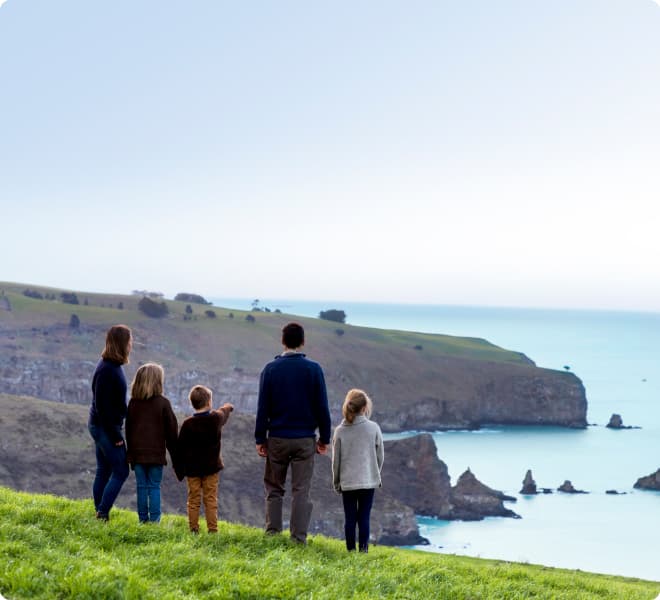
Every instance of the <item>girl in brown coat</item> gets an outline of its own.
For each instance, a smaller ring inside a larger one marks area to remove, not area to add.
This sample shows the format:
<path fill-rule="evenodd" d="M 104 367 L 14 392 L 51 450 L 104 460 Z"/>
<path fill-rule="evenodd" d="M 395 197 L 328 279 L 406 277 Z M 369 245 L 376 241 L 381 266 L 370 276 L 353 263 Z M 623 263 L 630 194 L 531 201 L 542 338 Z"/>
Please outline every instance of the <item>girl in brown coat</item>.
<path fill-rule="evenodd" d="M 128 460 L 135 473 L 137 488 L 137 510 L 140 523 L 159 522 L 161 515 L 160 487 L 164 465 L 166 465 L 166 448 L 169 452 L 171 460 L 175 451 L 178 429 L 178 424 L 169 401 L 163 394 L 164 370 L 159 364 L 148 363 L 138 368 L 131 387 L 131 395 L 126 422 L 126 431 Z"/>

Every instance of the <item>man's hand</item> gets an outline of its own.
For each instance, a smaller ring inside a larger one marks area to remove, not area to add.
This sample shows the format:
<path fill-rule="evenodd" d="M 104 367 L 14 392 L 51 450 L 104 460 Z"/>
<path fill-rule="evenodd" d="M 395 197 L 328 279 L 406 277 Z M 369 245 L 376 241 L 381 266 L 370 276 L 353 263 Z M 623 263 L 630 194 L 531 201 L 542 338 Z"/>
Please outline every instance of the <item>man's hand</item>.
<path fill-rule="evenodd" d="M 265 458 L 267 457 L 267 444 L 256 444 L 256 449 L 257 453 L 260 457 Z"/>
<path fill-rule="evenodd" d="M 323 443 L 319 440 L 317 440 L 316 445 L 316 451 L 317 453 L 322 455 L 326 455 L 328 450 L 328 445 Z"/>
<path fill-rule="evenodd" d="M 119 447 L 124 445 L 124 441 L 123 440 L 119 440 L 121 441 L 115 442 L 115 446 L 118 447 Z"/>

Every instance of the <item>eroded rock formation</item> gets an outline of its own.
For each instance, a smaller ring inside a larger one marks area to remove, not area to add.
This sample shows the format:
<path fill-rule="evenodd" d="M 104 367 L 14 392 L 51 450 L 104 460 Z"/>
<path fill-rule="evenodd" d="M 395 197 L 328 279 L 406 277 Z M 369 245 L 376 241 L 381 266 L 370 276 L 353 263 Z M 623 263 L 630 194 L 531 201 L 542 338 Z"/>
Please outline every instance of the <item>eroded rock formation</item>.
<path fill-rule="evenodd" d="M 527 495 L 534 495 L 538 493 L 536 483 L 532 476 L 532 471 L 528 470 L 522 483 L 522 489 L 520 490 L 520 494 Z"/>
<path fill-rule="evenodd" d="M 634 483 L 634 488 L 639 489 L 660 491 L 660 468 L 656 472 L 644 477 L 639 478 L 635 484 Z"/>

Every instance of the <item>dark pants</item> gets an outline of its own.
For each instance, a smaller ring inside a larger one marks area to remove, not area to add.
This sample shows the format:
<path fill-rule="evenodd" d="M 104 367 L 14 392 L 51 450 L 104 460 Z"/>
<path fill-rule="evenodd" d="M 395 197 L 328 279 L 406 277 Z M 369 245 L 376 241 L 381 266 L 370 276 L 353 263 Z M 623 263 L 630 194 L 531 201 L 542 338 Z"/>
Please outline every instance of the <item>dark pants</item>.
<path fill-rule="evenodd" d="M 362 553 L 367 551 L 370 532 L 370 514 L 373 502 L 374 494 L 375 489 L 357 489 L 359 490 L 342 491 L 342 498 L 345 516 L 345 534 L 346 546 L 349 551 L 355 550 L 356 544 L 356 524 L 359 530 L 359 549 Z"/>
<path fill-rule="evenodd" d="M 100 516 L 107 517 L 123 485 L 129 474 L 129 469 L 127 461 L 125 444 L 116 447 L 101 426 L 89 425 L 89 431 L 95 443 L 97 468 L 93 486 L 93 494 L 95 507 Z"/>
<path fill-rule="evenodd" d="M 266 532 L 271 533 L 279 533 L 282 529 L 282 509 L 287 471 L 291 466 L 291 488 L 292 494 L 290 528 L 290 535 L 294 540 L 305 543 L 313 506 L 309 498 L 313 471 L 316 446 L 315 438 L 297 438 L 293 439 L 269 437 L 267 444 L 268 453 L 266 463 L 264 478 L 266 497 Z"/>

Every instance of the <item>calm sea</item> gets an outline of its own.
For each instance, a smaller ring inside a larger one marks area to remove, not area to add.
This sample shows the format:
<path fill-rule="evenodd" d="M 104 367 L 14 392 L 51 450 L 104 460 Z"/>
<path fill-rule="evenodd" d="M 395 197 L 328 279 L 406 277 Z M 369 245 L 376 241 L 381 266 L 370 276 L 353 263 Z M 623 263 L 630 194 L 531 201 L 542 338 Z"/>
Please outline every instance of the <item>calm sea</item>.
<path fill-rule="evenodd" d="M 498 308 L 264 300 L 261 305 L 292 314 L 316 317 L 321 309 L 338 308 L 346 311 L 349 324 L 484 338 L 504 348 L 523 352 L 539 366 L 562 370 L 566 365 L 582 379 L 587 390 L 589 423 L 598 424 L 584 430 L 532 427 L 494 427 L 475 432 L 439 432 L 434 435 L 440 458 L 447 464 L 453 482 L 468 466 L 484 483 L 519 498 L 509 506 L 523 517 L 519 520 L 491 518 L 475 523 L 441 521 L 420 517 L 420 532 L 432 542 L 426 550 L 524 562 L 660 580 L 660 492 L 635 491 L 632 487 L 638 477 L 650 474 L 660 467 L 660 313 L 648 313 Z M 554 494 L 524 497 L 518 495 L 525 472 L 530 468 L 539 487 L 556 488 L 567 478 L 578 488 L 591 492 L 587 495 Z M 613 412 L 621 413 L 625 425 L 641 425 L 641 429 L 613 431 L 604 427 Z M 248 299 L 213 299 L 216 305 L 245 309 L 251 307 Z M 616 489 L 626 495 L 605 495 L 607 489 Z"/>

